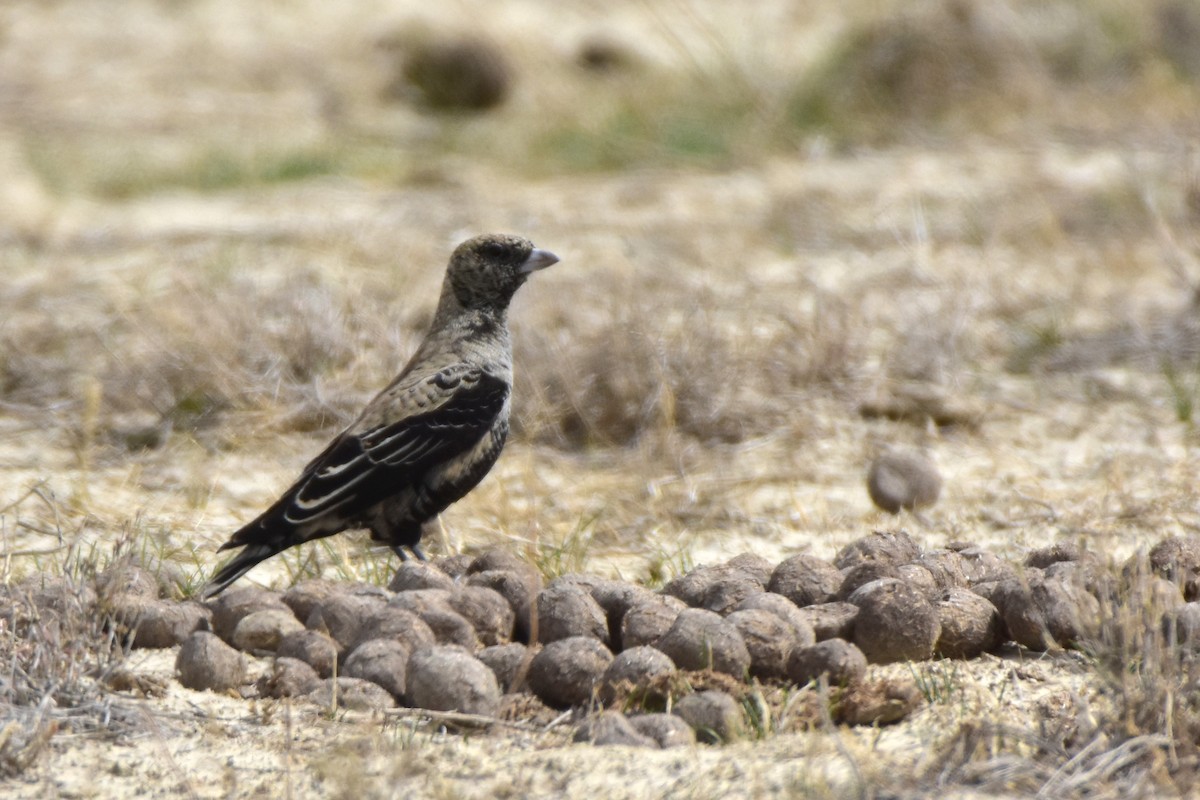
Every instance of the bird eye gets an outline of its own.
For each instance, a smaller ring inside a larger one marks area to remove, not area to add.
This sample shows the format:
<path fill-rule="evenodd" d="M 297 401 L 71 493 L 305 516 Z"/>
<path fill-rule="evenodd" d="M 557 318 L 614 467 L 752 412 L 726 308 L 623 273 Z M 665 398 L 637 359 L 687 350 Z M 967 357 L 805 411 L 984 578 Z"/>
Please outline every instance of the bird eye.
<path fill-rule="evenodd" d="M 502 243 L 493 241 L 484 243 L 480 248 L 480 253 L 484 256 L 490 259 L 502 259 L 508 255 L 508 248 Z"/>

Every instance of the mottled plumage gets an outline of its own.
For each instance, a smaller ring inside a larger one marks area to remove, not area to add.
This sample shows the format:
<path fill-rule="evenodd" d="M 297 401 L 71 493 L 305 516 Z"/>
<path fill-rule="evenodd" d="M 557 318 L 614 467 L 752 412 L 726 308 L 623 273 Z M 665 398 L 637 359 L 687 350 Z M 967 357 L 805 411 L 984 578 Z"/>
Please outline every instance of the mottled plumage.
<path fill-rule="evenodd" d="M 452 254 L 433 323 L 421 345 L 397 378 L 368 404 L 359 417 L 310 462 L 293 486 L 257 518 L 236 532 L 220 549 L 244 548 L 210 580 L 204 595 L 217 594 L 259 562 L 290 547 L 352 528 L 368 528 L 373 539 L 387 543 L 403 559 L 405 546 L 423 559 L 419 546 L 423 525 L 475 487 L 496 461 L 507 437 L 512 377 L 511 343 L 506 314 L 511 298 L 532 272 L 557 263 L 557 257 L 518 236 L 484 235 L 464 242 Z"/>

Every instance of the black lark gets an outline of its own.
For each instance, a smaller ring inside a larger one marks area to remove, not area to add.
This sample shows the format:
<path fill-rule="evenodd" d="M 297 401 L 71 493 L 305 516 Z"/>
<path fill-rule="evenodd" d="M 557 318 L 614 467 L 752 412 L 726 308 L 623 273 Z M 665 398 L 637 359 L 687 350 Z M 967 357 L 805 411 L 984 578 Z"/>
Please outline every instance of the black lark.
<path fill-rule="evenodd" d="M 405 547 L 424 560 L 419 544 L 424 525 L 473 489 L 496 462 L 508 434 L 512 377 L 512 352 L 506 312 L 513 296 L 530 274 L 558 262 L 558 257 L 515 235 L 482 235 L 462 243 L 451 256 L 434 320 L 423 342 L 399 375 L 367 405 L 360 416 L 307 465 L 294 485 L 258 517 L 239 530 L 219 549 L 243 548 L 215 574 L 203 592 L 208 598 L 222 591 L 258 563 L 290 547 L 352 528 L 365 528 L 405 560 Z"/>

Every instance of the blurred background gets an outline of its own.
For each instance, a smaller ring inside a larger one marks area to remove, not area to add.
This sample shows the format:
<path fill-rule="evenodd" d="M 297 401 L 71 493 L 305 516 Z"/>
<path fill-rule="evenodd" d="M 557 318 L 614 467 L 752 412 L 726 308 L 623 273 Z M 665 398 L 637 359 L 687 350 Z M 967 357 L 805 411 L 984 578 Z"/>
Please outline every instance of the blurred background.
<path fill-rule="evenodd" d="M 9 188 L 5 202 L 17 207 L 79 195 L 108 200 L 173 190 L 207 191 L 336 175 L 401 185 L 453 178 L 462 157 L 529 176 L 666 167 L 727 168 L 787 157 L 985 136 L 1027 141 L 1161 134 L 1194 120 L 1194 84 L 1200 72 L 1200 9 L 1190 0 L 953 1 L 832 3 L 761 0 L 736 5 L 704 0 L 451 3 L 360 2 L 348 10 L 318 3 L 150 2 L 67 2 L 5 5 L 2 20 L 4 158 L 9 184 L 26 183 L 26 204 Z"/>

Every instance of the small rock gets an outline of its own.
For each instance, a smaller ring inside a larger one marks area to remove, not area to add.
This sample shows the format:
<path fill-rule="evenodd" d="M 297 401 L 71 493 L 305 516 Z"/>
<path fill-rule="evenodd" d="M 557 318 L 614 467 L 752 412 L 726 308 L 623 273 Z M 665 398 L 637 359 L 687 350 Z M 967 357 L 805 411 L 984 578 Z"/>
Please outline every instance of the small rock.
<path fill-rule="evenodd" d="M 466 577 L 470 566 L 475 560 L 475 556 L 463 553 L 440 557 L 433 560 L 432 565 L 456 581 Z"/>
<path fill-rule="evenodd" d="M 125 666 L 115 666 L 114 668 L 106 670 L 98 677 L 102 684 L 110 690 L 120 692 L 132 692 L 143 698 L 160 698 L 166 695 L 167 689 L 167 681 L 148 672 L 136 671 Z"/>
<path fill-rule="evenodd" d="M 764 583 L 755 575 L 739 569 L 730 569 L 729 573 L 711 582 L 706 590 L 700 607 L 724 616 L 730 613 L 744 600 L 754 595 L 764 593 L 765 589 Z"/>
<path fill-rule="evenodd" d="M 915 680 L 910 677 L 898 678 L 884 678 L 871 681 L 862 681 L 848 685 L 846 690 L 838 699 L 833 711 L 835 721 L 849 725 L 886 725 L 901 721 L 920 707 L 923 699 Z"/>
<path fill-rule="evenodd" d="M 687 670 L 701 670 L 710 669 L 730 675 L 738 679 L 744 678 L 750 665 L 750 654 L 737 628 L 714 612 L 691 608 L 681 612 L 669 629 L 654 646 L 670 657 L 679 668 Z"/>
<path fill-rule="evenodd" d="M 1200 536 L 1172 536 L 1164 539 L 1154 546 L 1148 553 L 1149 566 L 1155 573 L 1179 585 L 1187 602 L 1200 600 Z"/>
<path fill-rule="evenodd" d="M 554 579 L 548 585 L 548 587 L 554 587 L 568 584 L 582 588 L 589 593 L 597 586 L 606 580 L 594 574 L 575 572 L 565 573 Z"/>
<path fill-rule="evenodd" d="M 361 643 L 347 656 L 342 672 L 346 677 L 357 678 L 370 681 L 386 690 L 396 699 L 405 697 L 407 665 L 411 654 L 406 645 L 394 639 L 371 639 Z"/>
<path fill-rule="evenodd" d="M 412 611 L 389 604 L 376 610 L 359 626 L 357 639 L 351 644 L 350 649 L 355 649 L 363 642 L 376 639 L 390 639 L 398 642 L 410 653 L 426 648 L 436 643 L 437 637 L 431 627 L 420 617 Z"/>
<path fill-rule="evenodd" d="M 407 701 L 413 707 L 439 711 L 456 711 L 493 717 L 498 710 L 501 696 L 495 674 L 482 662 L 460 647 L 453 645 L 436 645 L 413 653 L 407 665 Z"/>
<path fill-rule="evenodd" d="M 601 607 L 585 587 L 570 583 L 562 583 L 549 586 L 538 594 L 536 603 L 537 611 L 538 639 L 542 644 L 571 637 L 586 636 L 608 644 L 608 630 L 607 619 Z"/>
<path fill-rule="evenodd" d="M 920 548 L 906 531 L 877 531 L 850 543 L 839 550 L 833 561 L 834 566 L 840 570 L 849 569 L 864 561 L 870 560 L 888 562 L 898 566 L 916 561 L 920 554 Z"/>
<path fill-rule="evenodd" d="M 540 573 L 531 565 L 505 548 L 493 548 L 475 557 L 467 568 L 467 575 L 496 570 L 516 572 L 534 581 L 537 585 L 538 590 L 542 589 Z"/>
<path fill-rule="evenodd" d="M 808 606 L 800 610 L 811 626 L 818 641 L 834 638 L 852 639 L 854 625 L 859 613 L 858 607 L 848 602 L 831 602 Z"/>
<path fill-rule="evenodd" d="M 870 466 L 867 478 L 868 493 L 875 505 L 888 513 L 897 514 L 901 509 L 914 510 L 931 506 L 938 500 L 942 486 L 942 479 L 936 466 L 928 456 L 917 451 L 893 450 L 879 455 Z"/>
<path fill-rule="evenodd" d="M 344 588 L 341 584 L 325 579 L 306 579 L 296 584 L 282 594 L 282 600 L 293 612 L 297 619 L 306 621 L 319 604 L 332 595 L 343 593 Z"/>
<path fill-rule="evenodd" d="M 833 598 L 841 584 L 844 575 L 833 565 L 812 555 L 800 554 L 786 559 L 777 566 L 766 588 L 767 591 L 782 595 L 800 607 L 827 602 Z"/>
<path fill-rule="evenodd" d="M 134 559 L 136 563 L 151 574 L 157 584 L 159 598 L 181 601 L 188 599 L 192 593 L 192 575 L 179 564 L 173 561 L 164 561 L 148 555 L 144 554 Z"/>
<path fill-rule="evenodd" d="M 327 678 L 333 674 L 338 659 L 338 647 L 336 642 L 325 633 L 308 629 L 285 635 L 280 641 L 276 651 L 276 658 L 294 658 L 310 665 L 321 678 Z"/>
<path fill-rule="evenodd" d="M 1095 636 L 1099 629 L 1101 608 L 1097 599 L 1087 591 L 1081 575 L 1066 573 L 1048 577 L 1042 570 L 1028 568 L 1025 581 L 1015 579 L 994 584 L 979 584 L 973 590 L 989 599 L 998 610 L 1011 639 L 1024 647 L 1039 651 L 1075 646 Z"/>
<path fill-rule="evenodd" d="M 424 104 L 431 108 L 446 111 L 482 111 L 496 106 L 503 102 L 510 90 L 512 81 L 511 70 L 502 51 L 485 39 L 467 38 L 425 41 L 415 43 L 403 65 L 401 78 L 394 80 L 385 93 L 394 97 L 404 95 L 403 85 L 410 85 L 418 91 Z"/>
<path fill-rule="evenodd" d="M 675 714 L 661 713 L 650 713 L 628 717 L 631 724 L 638 732 L 656 741 L 660 747 L 664 749 L 691 745 L 696 743 L 696 734 L 690 725 L 683 719 Z"/>
<path fill-rule="evenodd" d="M 802 643 L 798 641 L 795 628 L 779 617 L 768 611 L 752 609 L 732 612 L 725 619 L 737 629 L 750 655 L 750 674 L 763 680 L 781 680 L 787 677 L 786 666 L 789 653 L 798 645 L 809 645 L 816 641 L 814 637 Z"/>
<path fill-rule="evenodd" d="M 1042 571 L 1046 579 L 1063 580 L 1080 586 L 1095 598 L 1111 604 L 1119 602 L 1120 581 L 1097 557 L 1089 553 L 1083 553 L 1079 561 L 1064 561 L 1053 563 Z"/>
<path fill-rule="evenodd" d="M 173 619 L 174 624 L 173 629 L 176 643 L 182 643 L 188 635 L 197 630 L 211 630 L 211 610 L 206 606 L 196 601 L 176 601 L 175 607 L 179 616 Z"/>
<path fill-rule="evenodd" d="M 492 589 L 480 586 L 464 586 L 457 589 L 451 596 L 449 602 L 452 609 L 464 617 L 472 626 L 482 644 L 486 646 L 505 644 L 512 640 L 515 624 L 515 613 L 504 597 Z"/>
<path fill-rule="evenodd" d="M 845 601 L 860 587 L 872 581 L 884 578 L 899 578 L 899 567 L 887 561 L 865 561 L 843 571 L 843 579 L 834 598 L 838 601 Z"/>
<path fill-rule="evenodd" d="M 651 645 L 658 641 L 672 626 L 681 611 L 655 598 L 651 601 L 637 604 L 626 613 L 622 620 L 620 641 L 625 649 L 645 645 Z"/>
<path fill-rule="evenodd" d="M 1006 580 L 1017 577 L 1016 568 L 1006 560 L 989 551 L 976 547 L 970 547 L 957 550 L 961 560 L 960 564 L 970 587 L 982 582 Z"/>
<path fill-rule="evenodd" d="M 600 606 L 605 615 L 608 627 L 610 647 L 616 651 L 625 647 L 621 637 L 621 630 L 625 615 L 633 606 L 656 599 L 658 595 L 642 586 L 624 581 L 614 580 L 604 580 L 595 584 L 591 589 L 592 596 Z"/>
<path fill-rule="evenodd" d="M 353 646 L 360 639 L 362 625 L 386 604 L 381 598 L 350 594 L 334 594 L 321 601 L 306 620 L 306 627 L 326 632 L 339 644 L 339 650 L 343 651 Z"/>
<path fill-rule="evenodd" d="M 298 697 L 310 694 L 320 686 L 321 679 L 309 664 L 294 658 L 285 657 L 275 659 L 269 669 L 256 681 L 256 688 L 259 696 L 273 698 Z"/>
<path fill-rule="evenodd" d="M 246 665 L 240 653 L 209 631 L 196 631 L 184 642 L 176 658 L 175 667 L 181 685 L 190 689 L 223 692 L 238 688 L 246 678 Z"/>
<path fill-rule="evenodd" d="M 606 710 L 588 717 L 578 724 L 572 740 L 578 743 L 590 743 L 597 746 L 614 745 L 645 747 L 658 749 L 659 745 L 656 740 L 638 732 L 620 711 Z"/>
<path fill-rule="evenodd" d="M 867 667 L 866 657 L 858 647 L 848 641 L 838 638 L 832 638 L 807 646 L 795 648 L 789 655 L 786 666 L 787 677 L 795 684 L 803 685 L 816 680 L 824 673 L 830 686 L 846 686 L 864 679 Z"/>
<path fill-rule="evenodd" d="M 515 638 L 527 642 L 531 634 L 531 621 L 533 604 L 540 589 L 541 581 L 539 576 L 535 579 L 531 577 L 530 570 L 526 569 L 522 572 L 507 570 L 488 570 L 469 574 L 468 585 L 486 587 L 498 592 L 509 604 L 515 614 Z"/>
<path fill-rule="evenodd" d="M 751 610 L 763 610 L 774 614 L 789 624 L 795 632 L 798 643 L 810 643 L 816 640 L 815 631 L 807 614 L 784 596 L 770 592 L 763 592 L 748 597 L 736 606 L 734 611 Z M 821 606 L 808 606 L 810 610 Z"/>
<path fill-rule="evenodd" d="M 896 567 L 896 577 L 924 594 L 928 597 L 932 598 L 939 594 L 939 586 L 930 570 L 919 564 L 907 564 Z"/>
<path fill-rule="evenodd" d="M 226 590 L 211 603 L 212 615 L 211 621 L 213 632 L 226 642 L 232 643 L 233 633 L 241 619 L 251 613 L 271 609 L 291 611 L 279 594 L 251 586 L 244 586 Z"/>
<path fill-rule="evenodd" d="M 852 636 L 853 640 L 871 663 L 889 663 L 911 660 L 917 661 L 931 658 L 940 630 L 940 624 L 937 611 L 923 593 L 896 579 L 882 579 L 862 586 L 851 597 L 849 601 L 860 608 Z"/>
<path fill-rule="evenodd" d="M 506 693 L 516 691 L 524 681 L 523 670 L 527 668 L 526 662 L 530 655 L 527 646 L 518 642 L 485 647 L 476 656 L 493 671 L 502 692 Z"/>
<path fill-rule="evenodd" d="M 742 553 L 732 558 L 723 565 L 727 568 L 740 570 L 748 574 L 764 587 L 770 580 L 776 567 L 777 566 L 758 554 L 750 553 Z"/>
<path fill-rule="evenodd" d="M 969 659 L 994 649 L 1004 640 L 1005 628 L 998 610 L 990 601 L 966 589 L 955 588 L 947 590 L 935 605 L 941 625 L 940 632 L 935 651 L 940 657 Z"/>
<path fill-rule="evenodd" d="M 625 697 L 636 704 L 661 703 L 666 699 L 661 693 L 651 688 L 651 684 L 662 677 L 676 673 L 676 667 L 669 657 L 655 648 L 648 646 L 639 646 L 627 649 L 616 655 L 606 669 L 600 680 L 600 699 L 607 705 Z"/>
<path fill-rule="evenodd" d="M 304 625 L 295 617 L 290 609 L 277 609 L 273 608 L 254 612 L 247 615 L 240 620 L 234 630 L 231 642 L 237 649 L 251 653 L 274 652 L 285 635 L 304 630 Z"/>
<path fill-rule="evenodd" d="M 961 553 L 950 550 L 940 550 L 923 553 L 916 563 L 928 570 L 938 591 L 942 592 L 954 588 L 964 588 L 970 585 L 966 574 L 965 560 Z"/>
<path fill-rule="evenodd" d="M 449 591 L 455 588 L 454 579 L 429 563 L 413 560 L 401 562 L 388 585 L 390 591 L 399 593 L 421 589 L 440 589 Z"/>
<path fill-rule="evenodd" d="M 127 559 L 123 559 L 114 563 L 95 576 L 95 589 L 102 602 L 117 596 L 136 597 L 147 599 L 156 599 L 160 597 L 158 581 L 149 571 Z"/>
<path fill-rule="evenodd" d="M 737 701 L 727 693 L 715 690 L 706 690 L 682 697 L 674 704 L 673 713 L 685 721 L 693 730 L 698 740 L 705 743 L 716 744 L 732 742 L 742 738 L 744 734 L 744 724 L 742 710 Z"/>
<path fill-rule="evenodd" d="M 1031 580 L 1030 587 L 1033 601 L 1042 611 L 1049 634 L 1062 647 L 1079 647 L 1098 635 L 1101 623 L 1101 607 L 1095 596 L 1087 590 L 1083 574 L 1050 574 L 1048 570 L 1041 580 Z"/>
<path fill-rule="evenodd" d="M 436 641 L 442 644 L 457 645 L 473 653 L 480 648 L 480 643 L 474 628 L 466 618 L 452 609 L 430 609 L 421 613 L 420 618 L 429 628 L 433 633 Z"/>
<path fill-rule="evenodd" d="M 181 603 L 161 600 L 143 595 L 122 595 L 110 597 L 107 604 L 113 621 L 122 630 L 133 634 L 132 648 L 162 649 L 176 646 L 184 641 L 196 630 L 205 628 L 211 615 L 209 609 L 196 603 Z"/>
<path fill-rule="evenodd" d="M 1061 541 L 1053 544 L 1032 550 L 1027 555 L 1024 562 L 1026 566 L 1040 569 L 1044 569 L 1052 564 L 1067 561 L 1079 561 L 1081 556 L 1079 547 L 1075 542 Z"/>
<path fill-rule="evenodd" d="M 1040 608 L 1034 603 L 1029 581 L 1014 578 L 995 582 L 983 582 L 972 587 L 972 591 L 985 598 L 996 607 L 1004 624 L 1005 636 L 1020 645 L 1033 650 L 1042 651 L 1055 648 L 1056 644 L 1049 635 L 1045 618 Z M 1040 581 L 1040 571 L 1031 569 L 1028 576 Z"/>
<path fill-rule="evenodd" d="M 614 657 L 602 643 L 592 637 L 571 637 L 546 644 L 531 660 L 528 677 L 529 688 L 544 702 L 551 707 L 562 708 L 587 704 L 591 701 L 593 692 Z"/>
<path fill-rule="evenodd" d="M 369 681 L 351 677 L 327 678 L 312 692 L 304 697 L 310 701 L 324 708 L 342 708 L 359 711 L 382 711 L 396 706 L 394 698 L 387 690 Z"/>
<path fill-rule="evenodd" d="M 763 592 L 764 584 L 755 573 L 730 564 L 698 568 L 669 582 L 662 590 L 662 594 L 678 598 L 690 607 L 703 608 L 723 615 L 728 613 L 740 602 L 748 596 Z M 754 565 L 754 569 L 760 572 L 759 565 Z"/>
<path fill-rule="evenodd" d="M 454 591 L 445 589 L 414 589 L 396 594 L 388 603 L 388 607 L 403 609 L 419 616 L 429 610 L 452 610 L 451 601 Z"/>

